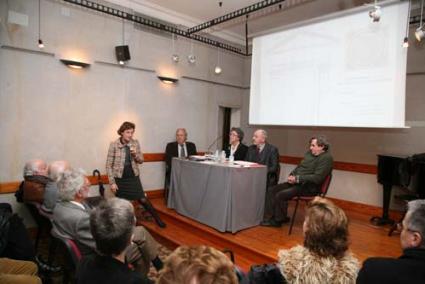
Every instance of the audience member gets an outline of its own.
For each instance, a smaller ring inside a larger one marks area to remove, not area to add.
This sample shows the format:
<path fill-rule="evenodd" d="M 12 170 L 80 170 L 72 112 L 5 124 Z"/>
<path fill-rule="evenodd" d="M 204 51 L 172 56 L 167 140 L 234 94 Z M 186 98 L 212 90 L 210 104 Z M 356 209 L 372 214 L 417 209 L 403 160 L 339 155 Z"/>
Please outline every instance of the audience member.
<path fill-rule="evenodd" d="M 23 195 L 23 202 L 35 202 L 42 203 L 43 201 L 45 189 L 46 184 L 49 182 L 49 178 L 47 176 L 48 166 L 43 160 L 39 159 L 35 159 L 27 162 L 24 167 L 24 174 L 23 172 L 24 180 L 20 186 L 21 191 Z M 20 201 L 18 196 L 17 195 L 18 201 Z"/>
<path fill-rule="evenodd" d="M 95 253 L 96 244 L 90 231 L 90 211 L 89 207 L 84 205 L 84 201 L 88 195 L 90 183 L 81 171 L 74 170 L 64 171 L 63 177 L 58 183 L 59 197 L 62 201 L 57 203 L 53 211 L 53 232 L 60 237 L 74 239 L 82 252 L 83 256 L 91 255 Z M 144 275 L 148 272 L 150 260 L 158 270 L 162 268 L 162 262 L 158 257 L 157 244 L 150 234 L 143 227 L 139 226 L 134 229 L 134 237 L 132 243 L 126 251 L 126 260 L 134 266 L 136 270 L 140 272 Z"/>
<path fill-rule="evenodd" d="M 239 128 L 234 127 L 230 129 L 229 140 L 230 143 L 229 147 L 225 150 L 227 159 L 228 158 L 233 155 L 234 160 L 245 160 L 247 151 L 248 151 L 248 147 L 244 144 L 242 143 L 244 136 L 244 132 Z"/>
<path fill-rule="evenodd" d="M 40 284 L 42 283 L 41 279 L 37 276 L 38 270 L 37 266 L 34 262 L 28 261 L 19 260 L 15 260 L 7 258 L 0 258 L 0 283 L 5 284 Z"/>
<path fill-rule="evenodd" d="M 253 139 L 253 144 L 248 148 L 246 156 L 246 161 L 254 162 L 259 164 L 266 165 L 268 170 L 267 181 L 267 191 L 273 186 L 277 184 L 279 180 L 280 165 L 279 162 L 279 153 L 277 148 L 267 142 L 267 133 L 264 129 L 259 129 L 254 132 Z"/>
<path fill-rule="evenodd" d="M 70 166 L 68 162 L 63 160 L 51 162 L 48 168 L 48 174 L 50 181 L 46 185 L 44 194 L 44 198 L 42 206 L 41 206 L 44 211 L 51 212 L 56 204 L 58 200 L 58 194 L 57 183 L 60 179 L 62 175 L 65 171 L 70 169 Z"/>
<path fill-rule="evenodd" d="M 152 283 L 147 278 L 134 271 L 130 270 L 125 260 L 126 250 L 130 245 L 132 240 L 136 221 L 132 204 L 127 200 L 115 198 L 102 201 L 90 214 L 90 229 L 96 244 L 96 250 L 98 254 L 83 258 L 77 269 L 77 283 L 138 283 Z"/>
<path fill-rule="evenodd" d="M 163 270 L 160 272 L 157 284 L 234 284 L 238 283 L 233 264 L 223 253 L 211 247 L 203 246 L 192 247 L 182 246 L 174 251 L 166 260 Z"/>
<path fill-rule="evenodd" d="M 357 279 L 357 283 L 361 284 L 374 283 L 383 283 L 388 284 L 403 283 L 414 284 L 425 283 L 425 200 L 415 200 L 408 203 L 408 210 L 400 226 L 400 241 L 403 252 L 399 258 L 392 258 L 376 257 L 367 259 L 363 264 Z"/>
<path fill-rule="evenodd" d="M 144 160 L 138 140 L 133 138 L 135 130 L 135 123 L 125 121 L 120 127 L 117 132 L 120 137 L 116 140 L 110 143 L 107 157 L 106 168 L 108 175 L 111 190 L 117 197 L 126 199 L 131 201 L 136 200 L 150 213 L 160 227 L 164 227 L 166 226 L 146 196 L 140 178 L 139 164 L 142 164 Z"/>
<path fill-rule="evenodd" d="M 286 182 L 277 185 L 270 190 L 266 196 L 265 217 L 261 225 L 266 226 L 280 227 L 283 223 L 287 223 L 290 219 L 287 215 L 288 200 L 298 195 L 314 195 L 320 192 L 321 186 L 327 175 L 331 173 L 333 165 L 333 159 L 329 149 L 330 145 L 324 136 L 318 136 L 310 139 L 309 144 L 310 150 L 306 152 L 302 161 L 289 175 Z"/>
<path fill-rule="evenodd" d="M 304 246 L 296 246 L 288 250 L 280 250 L 278 253 L 279 264 L 281 272 L 288 283 L 313 283 L 344 284 L 355 283 L 356 278 L 359 266 L 358 260 L 348 251 L 348 220 L 343 210 L 336 206 L 331 202 L 317 196 L 308 206 L 303 226 L 304 238 Z"/>

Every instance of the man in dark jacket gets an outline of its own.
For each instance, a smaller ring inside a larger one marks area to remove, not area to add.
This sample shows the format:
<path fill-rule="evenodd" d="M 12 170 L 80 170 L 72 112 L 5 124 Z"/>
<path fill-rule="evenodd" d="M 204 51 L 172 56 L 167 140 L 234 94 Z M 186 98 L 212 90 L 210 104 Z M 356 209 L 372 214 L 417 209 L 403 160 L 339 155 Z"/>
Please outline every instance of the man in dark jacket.
<path fill-rule="evenodd" d="M 310 150 L 304 156 L 304 158 L 301 162 L 289 175 L 286 182 L 278 185 L 272 188 L 266 197 L 265 216 L 264 220 L 260 225 L 267 226 L 279 227 L 284 223 L 290 222 L 287 213 L 288 200 L 298 195 L 312 195 L 316 194 L 320 191 L 320 187 L 326 176 L 331 173 L 333 165 L 333 159 L 329 151 L 329 144 L 324 136 L 310 138 Z"/>
<path fill-rule="evenodd" d="M 245 160 L 250 162 L 254 162 L 259 164 L 266 165 L 268 170 L 267 179 L 267 191 L 271 187 L 277 184 L 279 179 L 280 166 L 279 161 L 279 153 L 277 148 L 267 142 L 267 132 L 262 129 L 257 129 L 254 134 L 252 139 L 253 143 L 248 149 Z"/>
<path fill-rule="evenodd" d="M 165 182 L 164 189 L 165 187 L 164 194 L 165 200 L 169 199 L 168 198 L 168 191 L 170 183 L 171 170 L 172 162 L 173 157 L 186 158 L 192 155 L 197 155 L 196 145 L 192 142 L 188 142 L 187 139 L 188 134 L 185 128 L 178 128 L 176 131 L 176 142 L 171 142 L 167 144 L 165 153 L 166 169 Z"/>
<path fill-rule="evenodd" d="M 401 231 L 400 236 L 400 241 L 403 253 L 398 259 L 392 258 L 376 257 L 367 259 L 363 264 L 363 266 L 358 275 L 357 283 L 361 284 L 374 283 L 383 283 L 387 284 L 404 283 L 414 284 L 425 283 L 425 243 L 424 239 L 425 233 L 425 200 L 415 200 L 408 203 L 408 211 L 405 216 L 403 222 L 399 225 Z"/>

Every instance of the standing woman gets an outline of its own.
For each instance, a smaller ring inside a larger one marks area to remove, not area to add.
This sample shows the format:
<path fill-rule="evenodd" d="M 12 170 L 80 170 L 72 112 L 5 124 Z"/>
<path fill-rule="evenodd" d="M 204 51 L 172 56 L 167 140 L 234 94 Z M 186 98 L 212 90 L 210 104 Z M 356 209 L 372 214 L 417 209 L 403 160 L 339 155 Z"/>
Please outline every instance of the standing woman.
<path fill-rule="evenodd" d="M 152 215 L 156 222 L 161 227 L 165 227 L 165 223 L 162 222 L 152 205 L 147 198 L 144 192 L 139 176 L 139 169 L 138 164 L 144 163 L 143 154 L 140 149 L 140 145 L 137 139 L 133 139 L 135 128 L 135 124 L 131 122 L 124 122 L 120 127 L 117 132 L 120 137 L 110 144 L 107 157 L 106 168 L 109 180 L 111 190 L 117 197 L 129 200 L 138 200 L 143 207 Z"/>

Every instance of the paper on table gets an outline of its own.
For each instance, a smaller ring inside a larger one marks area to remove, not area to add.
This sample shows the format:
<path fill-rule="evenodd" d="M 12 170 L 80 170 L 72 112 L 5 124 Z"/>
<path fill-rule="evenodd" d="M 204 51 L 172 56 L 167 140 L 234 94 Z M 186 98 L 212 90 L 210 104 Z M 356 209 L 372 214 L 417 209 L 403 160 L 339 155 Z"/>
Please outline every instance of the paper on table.
<path fill-rule="evenodd" d="M 258 164 L 253 162 L 243 161 L 237 160 L 239 161 L 234 161 L 233 163 L 237 165 L 240 165 L 244 167 L 254 167 L 260 165 Z"/>

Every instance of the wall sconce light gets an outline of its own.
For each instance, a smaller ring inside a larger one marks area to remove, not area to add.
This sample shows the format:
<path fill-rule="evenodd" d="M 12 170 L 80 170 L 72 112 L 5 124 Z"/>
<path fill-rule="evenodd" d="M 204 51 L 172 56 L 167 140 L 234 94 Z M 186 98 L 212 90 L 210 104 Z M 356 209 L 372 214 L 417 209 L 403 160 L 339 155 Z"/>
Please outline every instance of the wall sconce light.
<path fill-rule="evenodd" d="M 90 64 L 88 63 L 80 62 L 71 60 L 61 59 L 60 60 L 61 62 L 71 68 L 78 69 L 80 69 L 85 68 L 90 66 Z"/>
<path fill-rule="evenodd" d="M 159 80 L 161 80 L 163 83 L 168 84 L 176 84 L 178 81 L 178 79 L 176 78 L 167 77 L 163 76 L 157 76 Z"/>

